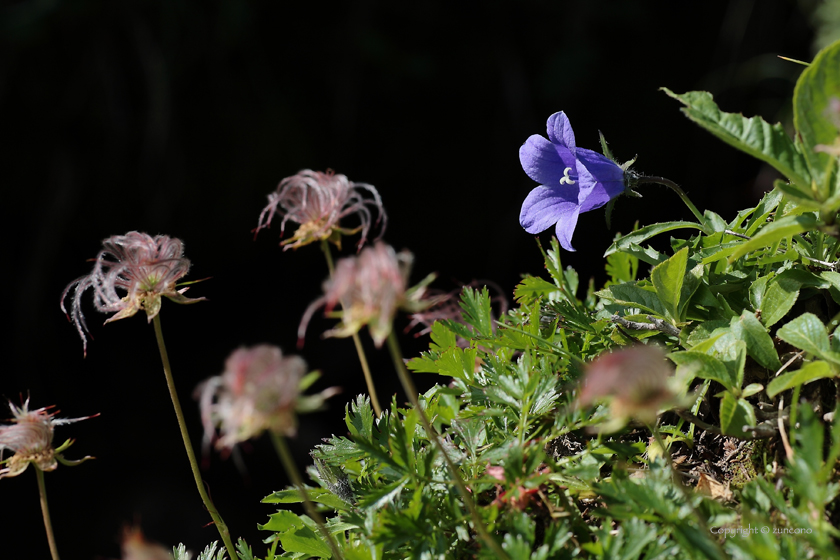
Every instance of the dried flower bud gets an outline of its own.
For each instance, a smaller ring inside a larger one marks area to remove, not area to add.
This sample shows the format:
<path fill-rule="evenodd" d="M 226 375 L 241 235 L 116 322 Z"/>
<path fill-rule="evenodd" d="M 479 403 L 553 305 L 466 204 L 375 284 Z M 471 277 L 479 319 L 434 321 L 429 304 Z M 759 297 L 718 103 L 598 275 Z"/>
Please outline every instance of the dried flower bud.
<path fill-rule="evenodd" d="M 654 422 L 661 407 L 674 399 L 674 394 L 669 383 L 673 376 L 673 368 L 667 360 L 664 350 L 654 345 L 638 345 L 599 355 L 587 368 L 578 398 L 579 405 L 586 406 L 603 399 L 610 399 L 610 408 L 612 419 L 604 431 L 613 431 L 620 428 L 631 418 L 650 424 Z"/>
<path fill-rule="evenodd" d="M 305 312 L 298 331 L 299 340 L 302 341 L 311 316 L 318 307 L 325 306 L 327 312 L 331 311 L 340 303 L 342 307 L 340 325 L 324 334 L 324 336 L 348 337 L 367 325 L 377 347 L 381 346 L 391 331 L 394 317 L 398 308 L 410 312 L 417 312 L 434 304 L 438 299 L 424 299 L 426 285 L 434 279 L 432 274 L 416 286 L 408 289 L 407 284 L 413 257 L 410 252 L 404 251 L 398 254 L 389 245 L 379 242 L 373 247 L 366 248 L 357 256 L 339 260 L 333 277 L 324 284 L 325 295 L 313 302 Z"/>
<path fill-rule="evenodd" d="M 154 237 L 134 231 L 121 236 L 113 236 L 103 241 L 103 248 L 98 255 L 92 273 L 75 280 L 66 287 L 61 298 L 61 308 L 76 327 L 82 340 L 85 353 L 87 340 L 84 332 L 89 332 L 81 306 L 81 299 L 84 292 L 92 288 L 94 295 L 94 307 L 102 313 L 117 313 L 104 322 L 106 323 L 132 316 L 143 308 L 150 322 L 160 311 L 162 296 L 178 303 L 186 304 L 204 300 L 204 298 L 189 299 L 183 295 L 187 288 L 177 289 L 177 281 L 188 273 L 190 261 L 184 257 L 183 243 L 178 239 L 158 235 Z M 65 307 L 65 299 L 73 291 L 72 304 L 70 314 Z"/>
<path fill-rule="evenodd" d="M 196 396 L 199 400 L 205 432 L 205 445 L 215 440 L 217 449 L 230 449 L 237 444 L 257 436 L 267 429 L 286 436 L 295 436 L 297 426 L 296 411 L 317 409 L 327 398 L 338 391 L 333 387 L 317 395 L 300 396 L 300 386 L 307 368 L 305 361 L 298 356 L 284 357 L 277 346 L 261 345 L 250 348 L 239 348 L 230 355 L 226 362 L 222 375 L 209 378 L 197 387 Z"/>
<path fill-rule="evenodd" d="M 283 218 L 281 224 L 281 238 L 288 220 L 300 225 L 294 235 L 281 243 L 286 249 L 298 247 L 322 240 L 328 240 L 340 248 L 341 236 L 362 232 L 357 248 L 361 249 L 367 239 L 372 223 L 382 224 L 378 240 L 384 231 L 387 220 L 379 193 L 372 185 L 350 182 L 344 174 L 336 174 L 329 169 L 326 173 L 305 170 L 282 180 L 275 191 L 268 196 L 269 203 L 261 213 L 255 235 L 262 229 L 269 227 L 275 214 L 279 213 Z M 351 215 L 356 215 L 360 223 L 358 227 L 350 229 L 340 227 L 340 220 Z M 373 222 L 370 207 L 377 209 L 377 219 Z M 364 198 L 364 191 L 368 192 L 373 198 Z"/>
<path fill-rule="evenodd" d="M 70 446 L 71 441 L 57 449 L 53 449 L 54 426 L 77 422 L 91 417 L 71 419 L 57 419 L 45 408 L 28 411 L 28 398 L 20 408 L 9 402 L 9 406 L 13 416 L 11 425 L 0 426 L 0 459 L 4 450 L 12 450 L 15 454 L 2 462 L 6 465 L 0 472 L 0 478 L 16 476 L 24 472 L 31 462 L 42 471 L 51 471 L 57 469 L 57 461 L 72 464 L 61 457 L 60 452 Z"/>

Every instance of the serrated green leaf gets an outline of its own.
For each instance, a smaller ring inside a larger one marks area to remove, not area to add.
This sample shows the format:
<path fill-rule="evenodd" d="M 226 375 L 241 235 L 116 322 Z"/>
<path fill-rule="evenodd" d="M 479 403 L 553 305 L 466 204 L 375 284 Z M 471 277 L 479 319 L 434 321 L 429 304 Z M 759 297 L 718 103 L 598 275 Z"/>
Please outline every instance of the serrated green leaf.
<path fill-rule="evenodd" d="M 608 284 L 617 284 L 625 282 L 631 282 L 635 280 L 638 270 L 638 258 L 631 254 L 623 252 L 616 252 L 607 256 L 606 260 L 605 271 L 610 277 Z"/>
<path fill-rule="evenodd" d="M 803 151 L 819 194 L 819 199 L 824 200 L 835 193 L 831 192 L 832 175 L 836 172 L 837 159 L 832 155 L 814 150 L 818 145 L 833 146 L 838 140 L 838 130 L 837 123 L 832 121 L 829 114 L 831 99 L 840 99 L 840 42 L 836 42 L 821 51 L 810 65 L 801 74 L 794 91 L 793 107 L 794 113 L 794 124 L 801 138 Z"/>
<path fill-rule="evenodd" d="M 306 488 L 307 495 L 312 502 L 323 504 L 334 509 L 342 510 L 347 509 L 348 504 L 327 490 L 322 488 Z M 262 503 L 301 503 L 303 500 L 299 491 L 295 488 L 284 489 L 271 494 L 262 499 Z"/>
<path fill-rule="evenodd" d="M 688 92 L 684 94 L 676 94 L 666 88 L 661 88 L 666 94 L 687 106 L 682 111 L 687 117 L 725 142 L 771 165 L 793 182 L 799 185 L 810 186 L 810 177 L 806 162 L 794 143 L 780 124 L 771 125 L 759 117 L 746 118 L 740 114 L 726 113 L 719 109 L 710 93 L 701 91 Z"/>
<path fill-rule="evenodd" d="M 814 361 L 806 364 L 798 370 L 786 372 L 772 380 L 768 385 L 766 391 L 768 397 L 773 398 L 780 393 L 791 388 L 809 383 L 818 379 L 834 377 L 835 373 L 828 363 L 824 361 Z"/>
<path fill-rule="evenodd" d="M 345 421 L 350 432 L 355 436 L 360 436 L 367 440 L 373 440 L 373 430 L 374 414 L 368 398 L 361 394 L 356 397 L 356 400 L 345 406 Z"/>
<path fill-rule="evenodd" d="M 632 245 L 637 245 L 650 238 L 662 233 L 679 229 L 697 229 L 702 231 L 703 227 L 695 222 L 676 221 L 674 222 L 668 222 L 652 224 L 641 228 L 614 241 L 604 254 L 604 258 L 616 252 L 630 250 Z"/>
<path fill-rule="evenodd" d="M 657 294 L 669 317 L 675 321 L 679 321 L 679 306 L 680 296 L 685 275 L 688 256 L 688 247 L 679 251 L 666 261 L 655 266 L 651 272 L 651 279 Z"/>
<path fill-rule="evenodd" d="M 534 301 L 541 298 L 548 298 L 549 295 L 561 291 L 557 286 L 539 277 L 526 277 L 516 287 L 514 293 L 514 297 L 517 302 L 525 305 L 529 305 Z"/>
<path fill-rule="evenodd" d="M 785 238 L 812 230 L 816 229 L 818 225 L 817 219 L 812 214 L 805 214 L 796 216 L 786 216 L 775 221 L 765 226 L 751 239 L 745 242 L 730 256 L 729 261 L 731 263 L 750 252 L 769 246 Z"/>
<path fill-rule="evenodd" d="M 483 337 L 491 337 L 493 333 L 492 327 L 493 321 L 491 303 L 488 289 L 485 287 L 479 290 L 465 286 L 462 293 L 461 298 L 460 305 L 463 311 L 464 320 L 475 329 L 478 334 Z"/>

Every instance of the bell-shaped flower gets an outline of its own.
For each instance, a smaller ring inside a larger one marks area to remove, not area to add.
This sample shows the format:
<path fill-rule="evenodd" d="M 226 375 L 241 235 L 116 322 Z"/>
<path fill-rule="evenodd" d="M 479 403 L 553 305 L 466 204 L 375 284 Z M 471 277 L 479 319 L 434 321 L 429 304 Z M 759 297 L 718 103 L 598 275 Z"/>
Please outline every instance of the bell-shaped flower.
<path fill-rule="evenodd" d="M 90 458 L 90 456 L 78 461 L 68 461 L 60 454 L 72 444 L 74 440 L 68 440 L 58 448 L 53 448 L 54 427 L 90 418 L 58 419 L 46 408 L 30 411 L 28 407 L 29 403 L 28 398 L 20 408 L 8 403 L 13 416 L 11 425 L 0 425 L 0 460 L 5 450 L 14 452 L 13 456 L 0 461 L 4 468 L 0 469 L 0 478 L 17 476 L 25 471 L 30 463 L 42 471 L 55 471 L 58 462 L 72 466 Z"/>
<path fill-rule="evenodd" d="M 325 399 L 338 392 L 338 388 L 329 388 L 316 395 L 306 395 L 300 394 L 317 378 L 317 374 L 306 375 L 307 365 L 300 356 L 284 356 L 278 346 L 260 345 L 252 348 L 239 348 L 228 357 L 223 374 L 207 379 L 196 388 L 195 395 L 199 402 L 205 433 L 204 440 L 205 446 L 215 440 L 216 448 L 229 450 L 239 443 L 255 437 L 267 430 L 286 436 L 295 436 L 297 427 L 296 413 L 317 410 L 322 406 Z"/>
<path fill-rule="evenodd" d="M 398 308 L 413 314 L 432 305 L 440 298 L 425 299 L 426 286 L 434 279 L 434 273 L 415 286 L 408 289 L 408 282 L 413 256 L 409 251 L 403 251 L 398 254 L 387 244 L 379 242 L 372 247 L 365 248 L 359 255 L 339 260 L 333 277 L 324 283 L 325 295 L 313 302 L 306 311 L 299 327 L 298 334 L 301 344 L 310 319 L 316 309 L 323 306 L 329 314 L 340 302 L 342 308 L 340 312 L 341 322 L 337 327 L 324 333 L 325 337 L 349 337 L 367 325 L 376 346 L 380 347 L 391 331 L 394 317 Z"/>
<path fill-rule="evenodd" d="M 340 248 L 341 235 L 350 235 L 361 231 L 361 238 L 358 243 L 359 250 L 364 245 L 372 225 L 381 224 L 378 240 L 384 231 L 387 220 L 378 191 L 370 184 L 350 182 L 344 174 L 336 174 L 329 169 L 326 173 L 307 170 L 282 180 L 275 191 L 268 196 L 269 203 L 261 212 L 255 234 L 264 228 L 269 227 L 275 214 L 282 215 L 281 238 L 288 220 L 300 225 L 292 237 L 280 243 L 286 249 L 300 247 L 317 241 L 328 240 Z M 355 214 L 360 224 L 354 228 L 345 228 L 340 226 L 341 219 Z M 372 218 L 371 207 L 377 211 L 376 221 Z M 371 197 L 363 196 L 366 191 Z"/>
<path fill-rule="evenodd" d="M 76 327 L 82 340 L 85 351 L 87 342 L 85 334 L 88 330 L 81 307 L 81 298 L 85 291 L 92 288 L 95 308 L 102 313 L 116 313 L 104 322 L 106 323 L 132 316 L 143 308 L 150 323 L 159 312 L 163 296 L 177 303 L 186 304 L 204 300 L 204 298 L 189 299 L 183 295 L 187 288 L 178 289 L 176 282 L 188 273 L 191 262 L 184 257 L 183 243 L 178 239 L 160 235 L 152 237 L 147 234 L 133 231 L 123 235 L 111 237 L 103 241 L 103 248 L 98 255 L 92 272 L 73 281 L 65 289 L 61 298 L 61 308 Z M 65 301 L 72 290 L 73 294 L 70 313 L 65 309 Z"/>
<path fill-rule="evenodd" d="M 556 224 L 556 235 L 564 249 L 575 252 L 571 242 L 579 214 L 601 207 L 625 190 L 624 169 L 609 158 L 590 150 L 576 147 L 574 133 L 564 112 L 559 112 L 550 116 L 547 124 L 548 140 L 538 135 L 532 135 L 519 150 L 521 164 L 527 175 L 541 185 L 530 192 L 523 203 L 520 215 L 520 224 L 528 233 L 537 234 Z"/>

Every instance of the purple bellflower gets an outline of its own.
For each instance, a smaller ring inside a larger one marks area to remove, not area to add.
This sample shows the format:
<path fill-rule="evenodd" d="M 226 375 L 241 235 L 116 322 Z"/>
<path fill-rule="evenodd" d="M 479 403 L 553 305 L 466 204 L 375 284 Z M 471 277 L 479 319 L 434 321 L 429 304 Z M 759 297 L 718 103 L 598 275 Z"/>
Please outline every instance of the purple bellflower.
<path fill-rule="evenodd" d="M 624 168 L 605 156 L 590 150 L 576 147 L 574 134 L 565 112 L 559 112 L 550 116 L 547 123 L 548 140 L 538 135 L 531 135 L 519 150 L 521 164 L 527 175 L 541 185 L 532 190 L 523 203 L 520 215 L 520 224 L 528 233 L 537 234 L 556 224 L 556 235 L 565 250 L 574 251 L 571 240 L 580 213 L 602 207 L 625 190 Z"/>

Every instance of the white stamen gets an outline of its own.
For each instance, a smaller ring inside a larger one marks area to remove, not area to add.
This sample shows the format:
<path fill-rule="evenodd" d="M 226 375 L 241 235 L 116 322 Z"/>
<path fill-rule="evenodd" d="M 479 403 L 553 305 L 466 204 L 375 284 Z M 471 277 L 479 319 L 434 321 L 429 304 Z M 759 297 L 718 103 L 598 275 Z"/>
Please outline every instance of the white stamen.
<path fill-rule="evenodd" d="M 560 184 L 575 184 L 576 182 L 569 177 L 569 174 L 571 170 L 571 167 L 567 167 L 564 171 L 564 177 L 559 180 Z"/>

